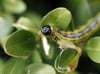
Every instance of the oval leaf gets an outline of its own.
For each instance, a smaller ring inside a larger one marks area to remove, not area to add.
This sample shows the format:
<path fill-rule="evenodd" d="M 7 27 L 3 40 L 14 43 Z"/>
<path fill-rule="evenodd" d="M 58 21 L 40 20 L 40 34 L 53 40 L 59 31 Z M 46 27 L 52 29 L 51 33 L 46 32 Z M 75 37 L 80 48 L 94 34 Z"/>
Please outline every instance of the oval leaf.
<path fill-rule="evenodd" d="M 17 31 L 10 36 L 6 42 L 4 48 L 6 53 L 9 55 L 16 57 L 27 58 L 30 54 L 31 56 L 31 53 L 33 49 L 35 44 L 35 40 L 34 35 L 30 32 L 22 30 L 18 31 Z"/>
<path fill-rule="evenodd" d="M 69 48 L 65 50 L 62 50 L 61 52 L 57 57 L 55 61 L 55 67 L 57 70 L 58 71 L 62 73 L 67 73 L 72 71 L 76 69 L 80 55 L 77 50 Z"/>
<path fill-rule="evenodd" d="M 4 8 L 9 12 L 16 13 L 21 13 L 25 11 L 26 10 L 26 6 L 24 2 L 19 0 L 4 0 L 3 3 Z"/>
<path fill-rule="evenodd" d="M 21 59 L 12 58 L 8 61 L 7 62 L 4 67 L 2 74 L 25 74 L 25 68 L 26 64 L 25 66 L 25 61 Z"/>
<path fill-rule="evenodd" d="M 12 23 L 10 18 L 8 16 L 8 20 L 6 16 L 6 18 L 2 17 L 0 17 L 0 41 L 5 37 L 12 31 L 13 27 L 11 25 Z"/>
<path fill-rule="evenodd" d="M 15 27 L 19 29 L 25 29 L 23 30 L 33 31 L 35 29 L 32 28 L 33 24 L 31 20 L 25 17 L 21 17 L 17 22 L 17 23 L 14 24 Z"/>
<path fill-rule="evenodd" d="M 41 28 L 40 23 L 40 22 L 42 18 L 40 14 L 36 13 L 33 11 L 29 11 L 25 13 L 24 16 L 25 17 L 29 18 L 32 22 L 32 28 L 37 29 L 35 30 L 40 30 L 40 26 Z"/>
<path fill-rule="evenodd" d="M 32 64 L 27 67 L 26 70 L 27 73 L 25 74 L 56 74 L 56 73 L 53 67 L 49 65 L 45 64 L 37 63 L 36 64 Z"/>
<path fill-rule="evenodd" d="M 95 62 L 98 63 L 100 63 L 100 37 L 93 37 L 95 38 L 91 38 L 87 43 L 86 47 L 87 53 L 90 59 Z"/>
<path fill-rule="evenodd" d="M 42 25 L 46 25 L 57 26 L 55 27 L 59 28 L 63 30 L 67 29 L 68 26 L 70 22 L 72 17 L 70 11 L 67 9 L 62 7 L 58 7 L 60 8 L 57 8 L 53 10 L 50 12 L 45 16 L 44 17 L 41 23 Z"/>

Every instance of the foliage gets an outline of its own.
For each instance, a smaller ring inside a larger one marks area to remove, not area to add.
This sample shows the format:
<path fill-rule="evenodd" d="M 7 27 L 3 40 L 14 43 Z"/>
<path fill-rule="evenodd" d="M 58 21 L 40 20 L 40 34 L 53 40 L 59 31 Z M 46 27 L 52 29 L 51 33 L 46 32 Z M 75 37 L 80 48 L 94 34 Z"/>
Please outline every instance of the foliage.
<path fill-rule="evenodd" d="M 80 43 L 82 47 L 82 54 L 78 53 L 77 48 L 71 48 L 63 50 L 59 50 L 59 46 L 56 43 L 42 35 L 40 31 L 42 26 L 44 25 L 48 25 L 49 24 L 55 28 L 62 29 L 60 30 L 66 31 L 70 30 L 75 29 L 80 26 L 85 25 L 87 21 L 97 15 L 97 14 L 100 10 L 100 0 L 61 0 L 57 1 L 41 0 L 42 1 L 34 0 L 0 0 L 0 42 L 1 46 L 0 53 L 0 74 L 90 74 L 88 73 L 95 74 L 93 73 L 99 74 L 100 64 L 96 64 L 100 62 L 100 35 L 99 31 L 92 36 L 87 40 L 81 43 Z M 69 67 L 73 68 L 72 69 L 70 73 Z M 59 42 L 63 45 L 65 43 Z M 3 53 L 2 55 L 2 51 L 4 51 Z"/>

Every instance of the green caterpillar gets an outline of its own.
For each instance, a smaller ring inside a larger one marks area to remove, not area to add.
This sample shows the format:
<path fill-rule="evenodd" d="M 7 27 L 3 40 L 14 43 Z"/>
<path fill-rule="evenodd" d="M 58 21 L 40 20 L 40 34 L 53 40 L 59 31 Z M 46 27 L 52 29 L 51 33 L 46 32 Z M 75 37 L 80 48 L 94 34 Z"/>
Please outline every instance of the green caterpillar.
<path fill-rule="evenodd" d="M 72 32 L 70 31 L 67 32 L 61 31 L 60 30 L 56 28 L 51 26 L 48 24 L 43 25 L 41 29 L 42 34 L 46 36 L 47 37 L 51 38 L 58 43 L 61 47 L 62 48 L 66 48 L 70 47 L 71 48 L 75 48 L 76 47 L 75 44 L 76 43 L 80 42 L 85 40 L 95 33 L 97 31 L 100 29 L 100 13 L 97 13 L 99 14 L 95 17 L 89 20 L 86 24 L 86 25 L 80 27 L 80 28 L 73 31 Z"/>

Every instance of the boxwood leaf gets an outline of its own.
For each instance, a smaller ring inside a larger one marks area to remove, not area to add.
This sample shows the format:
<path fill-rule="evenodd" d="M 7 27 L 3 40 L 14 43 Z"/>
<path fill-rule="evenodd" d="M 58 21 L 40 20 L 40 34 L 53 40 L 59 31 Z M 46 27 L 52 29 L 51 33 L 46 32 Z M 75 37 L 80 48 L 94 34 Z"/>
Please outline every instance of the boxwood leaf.
<path fill-rule="evenodd" d="M 61 52 L 57 57 L 55 61 L 55 67 L 57 70 L 58 71 L 62 73 L 67 73 L 72 71 L 76 69 L 80 55 L 76 49 L 69 48 L 67 49 L 61 51 Z"/>
<path fill-rule="evenodd" d="M 91 38 L 87 43 L 86 47 L 87 53 L 90 59 L 95 62 L 98 63 L 100 63 L 100 37 L 93 37 L 95 38 Z"/>
<path fill-rule="evenodd" d="M 73 14 L 73 17 L 74 17 L 75 28 L 76 26 L 78 27 L 79 26 L 85 24 L 87 22 L 87 20 L 92 17 L 91 8 L 90 8 L 88 0 L 64 0 L 67 1 L 65 3 L 67 2 L 67 4 L 65 4 L 70 6 L 69 9 L 71 9 L 72 12 Z M 91 1 L 91 0 L 90 1 Z M 95 6 L 94 6 L 95 7 Z M 96 8 L 95 8 L 96 9 Z"/>
<path fill-rule="evenodd" d="M 35 38 L 33 34 L 33 33 L 23 30 L 19 30 L 21 31 L 17 31 L 12 34 L 11 35 L 7 40 L 4 45 L 4 49 L 7 54 L 15 57 L 26 58 L 30 55 L 31 55 L 32 50 L 33 51 L 35 44 Z"/>
<path fill-rule="evenodd" d="M 11 19 L 8 17 L 0 17 L 0 41 L 2 41 L 2 39 L 8 35 L 9 35 L 9 34 L 13 29 L 12 24 L 11 26 L 12 22 Z"/>
<path fill-rule="evenodd" d="M 56 74 L 56 73 L 53 67 L 49 65 L 46 64 L 36 63 L 34 64 L 29 65 L 26 69 L 26 74 Z"/>
<path fill-rule="evenodd" d="M 25 11 L 26 10 L 26 6 L 24 2 L 20 0 L 4 0 L 3 3 L 3 5 L 6 11 L 7 10 L 8 12 L 15 13 L 21 13 Z"/>
<path fill-rule="evenodd" d="M 26 63 L 25 65 L 25 60 L 15 58 L 11 58 L 11 59 L 7 61 L 4 67 L 2 74 L 25 74 L 25 69 Z"/>
<path fill-rule="evenodd" d="M 14 26 L 19 29 L 29 30 L 27 31 L 32 31 L 33 33 L 34 29 L 33 26 L 32 28 L 33 24 L 32 21 L 29 19 L 25 17 L 20 17 L 16 23 L 15 22 Z"/>
<path fill-rule="evenodd" d="M 41 24 L 44 25 L 48 25 L 55 26 L 60 29 L 65 30 L 68 26 L 71 21 L 72 15 L 71 17 L 71 12 L 67 9 L 62 7 L 58 7 L 60 8 L 57 8 L 51 11 L 46 15 L 44 17 L 42 20 Z"/>
<path fill-rule="evenodd" d="M 42 59 L 40 53 L 36 50 L 34 50 L 32 56 L 32 62 L 35 63 L 41 63 L 42 61 Z"/>
<path fill-rule="evenodd" d="M 32 28 L 37 29 L 35 30 L 40 30 L 40 29 L 41 25 L 40 27 L 40 22 L 42 18 L 43 17 L 39 14 L 33 11 L 28 11 L 22 16 L 29 18 L 32 22 Z"/>

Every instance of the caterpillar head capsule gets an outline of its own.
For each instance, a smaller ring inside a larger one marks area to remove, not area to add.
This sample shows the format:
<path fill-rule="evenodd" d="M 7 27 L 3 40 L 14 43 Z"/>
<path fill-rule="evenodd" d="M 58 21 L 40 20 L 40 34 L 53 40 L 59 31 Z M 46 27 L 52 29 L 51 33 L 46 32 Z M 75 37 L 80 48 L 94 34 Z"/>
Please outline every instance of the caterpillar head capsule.
<path fill-rule="evenodd" d="M 51 27 L 49 25 L 46 25 L 42 26 L 41 32 L 45 35 L 50 35 L 51 33 Z"/>

